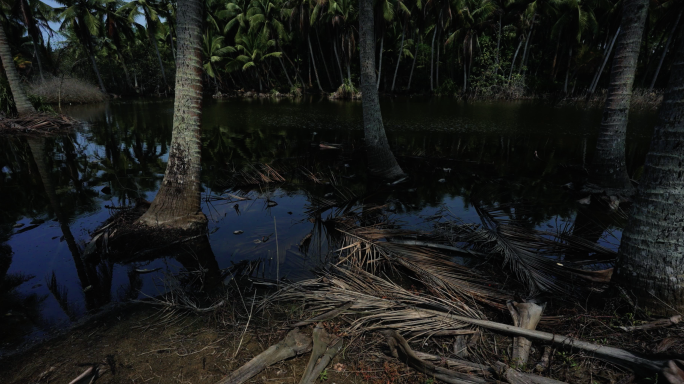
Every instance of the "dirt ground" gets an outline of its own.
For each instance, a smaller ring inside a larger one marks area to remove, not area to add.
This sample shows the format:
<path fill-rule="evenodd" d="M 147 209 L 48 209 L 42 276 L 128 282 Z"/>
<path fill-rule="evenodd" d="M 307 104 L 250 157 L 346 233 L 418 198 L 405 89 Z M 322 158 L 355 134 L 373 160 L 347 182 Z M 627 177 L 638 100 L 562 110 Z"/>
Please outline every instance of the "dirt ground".
<path fill-rule="evenodd" d="M 68 333 L 36 346 L 18 355 L 0 360 L 0 377 L 3 384 L 44 383 L 70 383 L 92 364 L 101 363 L 105 372 L 96 382 L 101 384 L 116 383 L 215 383 L 284 337 L 288 329 L 264 321 L 260 324 L 251 325 L 243 338 L 244 324 L 235 327 L 222 325 L 214 315 L 199 315 L 188 312 L 163 311 L 147 305 L 138 305 L 87 323 Z M 400 382 L 426 383 L 425 377 L 384 356 L 364 357 L 370 361 L 361 362 L 354 358 L 358 354 L 342 352 L 330 365 L 317 382 L 342 384 Z M 271 366 L 248 382 L 253 383 L 298 383 L 309 359 L 309 353 Z M 310 326 L 305 332 L 311 332 Z"/>

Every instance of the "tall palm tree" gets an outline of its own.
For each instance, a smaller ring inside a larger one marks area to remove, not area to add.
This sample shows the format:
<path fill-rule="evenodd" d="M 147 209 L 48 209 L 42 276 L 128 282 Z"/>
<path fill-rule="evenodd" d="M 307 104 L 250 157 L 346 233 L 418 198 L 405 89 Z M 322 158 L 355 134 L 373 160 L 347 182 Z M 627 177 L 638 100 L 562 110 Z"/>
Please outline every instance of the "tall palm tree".
<path fill-rule="evenodd" d="M 153 0 L 133 0 L 120 8 L 122 12 L 129 11 L 129 20 L 134 23 L 135 17 L 141 14 L 143 15 L 146 23 L 146 28 L 149 40 L 155 52 L 161 72 L 163 81 L 165 87 L 168 88 L 168 85 L 163 64 L 159 51 L 156 34 L 157 36 L 158 25 L 160 22 L 158 14 L 159 4 Z"/>
<path fill-rule="evenodd" d="M 206 226 L 207 220 L 201 209 L 200 192 L 201 144 L 200 123 L 201 125 L 202 73 L 201 41 L 202 36 L 203 0 L 178 0 L 177 30 L 178 48 L 176 71 L 176 86 L 173 121 L 173 132 L 167 166 L 161 187 L 150 207 L 138 221 L 149 226 L 162 226 L 185 229 L 201 228 Z"/>
<path fill-rule="evenodd" d="M 29 101 L 26 93 L 21 84 L 18 72 L 15 65 L 8 41 L 6 37 L 4 28 L 7 21 L 5 17 L 0 18 L 2 24 L 0 27 L 0 56 L 10 87 L 18 114 L 22 115 L 35 112 L 33 105 Z"/>
<path fill-rule="evenodd" d="M 641 308 L 658 315 L 662 314 L 675 315 L 684 310 L 684 237 L 682 231 L 684 220 L 684 122 L 684 57 L 684 44 L 679 44 L 668 85 L 659 114 L 659 122 L 656 126 L 644 167 L 644 174 L 632 207 L 629 222 L 622 236 L 617 265 L 613 277 L 613 282 L 624 286 L 637 297 Z"/>
<path fill-rule="evenodd" d="M 132 85 L 126 62 L 123 56 L 124 44 L 124 38 L 131 40 L 134 39 L 134 33 L 131 25 L 125 15 L 121 10 L 122 5 L 125 4 L 123 0 L 106 0 L 102 11 L 104 19 L 103 25 L 104 29 L 104 34 L 114 48 L 115 56 L 118 58 L 124 72 L 128 88 L 130 89 Z"/>
<path fill-rule="evenodd" d="M 65 7 L 56 9 L 62 22 L 59 30 L 70 30 L 82 45 L 90 58 L 93 70 L 97 78 L 101 91 L 106 94 L 106 89 L 102 80 L 95 58 L 95 49 L 93 45 L 93 36 L 97 35 L 100 25 L 99 14 L 102 10 L 102 6 L 106 0 L 56 0 Z"/>
<path fill-rule="evenodd" d="M 360 0 L 359 19 L 360 59 L 363 119 L 367 160 L 370 173 L 386 179 L 395 179 L 404 175 L 403 171 L 397 162 L 390 148 L 384 129 L 377 90 L 375 74 L 375 32 L 372 0 Z"/>
<path fill-rule="evenodd" d="M 34 48 L 36 61 L 38 65 L 39 73 L 42 80 L 44 80 L 42 55 L 41 32 L 41 26 L 45 29 L 49 29 L 48 21 L 56 21 L 54 13 L 54 9 L 50 6 L 39 0 L 16 0 L 12 8 L 12 12 L 16 14 L 16 17 L 22 21 L 27 33 L 31 38 Z"/>
<path fill-rule="evenodd" d="M 623 0 L 623 12 L 621 29 L 617 40 L 611 72 L 609 89 L 600 127 L 594 157 L 589 171 L 591 182 L 606 190 L 618 190 L 626 194 L 631 194 L 635 191 L 629 179 L 626 167 L 625 150 L 625 144 L 628 115 L 637 63 L 648 7 L 648 0 Z"/>
<path fill-rule="evenodd" d="M 338 58 L 338 65 L 340 65 L 337 49 L 338 41 L 346 64 L 346 69 L 348 81 L 350 86 L 352 85 L 351 73 L 350 66 L 353 54 L 356 50 L 356 42 L 354 26 L 357 13 L 354 6 L 355 2 L 352 0 L 329 0 L 327 12 L 330 22 L 333 27 L 336 36 L 333 42 L 333 47 L 335 54 Z"/>

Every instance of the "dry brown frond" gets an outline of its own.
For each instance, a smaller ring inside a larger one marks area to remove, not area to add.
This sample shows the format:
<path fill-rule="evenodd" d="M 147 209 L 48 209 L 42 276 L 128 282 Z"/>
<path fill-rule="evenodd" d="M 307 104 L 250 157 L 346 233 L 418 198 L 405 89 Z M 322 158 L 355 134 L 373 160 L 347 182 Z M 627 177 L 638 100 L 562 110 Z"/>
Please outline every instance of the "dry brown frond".
<path fill-rule="evenodd" d="M 10 134 L 47 136 L 46 135 L 67 133 L 77 125 L 78 121 L 67 116 L 49 113 L 34 113 L 14 118 L 0 118 L 0 134 Z"/>
<path fill-rule="evenodd" d="M 287 180 L 279 174 L 280 173 L 268 164 L 249 164 L 243 170 L 235 171 L 224 181 L 221 184 L 227 187 L 231 187 L 251 185 L 255 185 L 284 182 Z"/>

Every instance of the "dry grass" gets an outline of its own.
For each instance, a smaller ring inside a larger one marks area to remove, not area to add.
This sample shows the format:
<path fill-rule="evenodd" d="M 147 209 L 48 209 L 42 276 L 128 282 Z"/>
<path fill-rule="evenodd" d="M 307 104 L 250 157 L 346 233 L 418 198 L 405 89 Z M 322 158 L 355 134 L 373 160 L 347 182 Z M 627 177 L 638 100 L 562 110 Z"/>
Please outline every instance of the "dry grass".
<path fill-rule="evenodd" d="M 81 104 L 102 102 L 107 99 L 107 95 L 101 92 L 98 87 L 83 80 L 76 78 L 51 78 L 44 81 L 31 84 L 28 92 L 39 97 L 46 103 L 58 104 L 61 96 L 61 103 L 70 103 Z"/>

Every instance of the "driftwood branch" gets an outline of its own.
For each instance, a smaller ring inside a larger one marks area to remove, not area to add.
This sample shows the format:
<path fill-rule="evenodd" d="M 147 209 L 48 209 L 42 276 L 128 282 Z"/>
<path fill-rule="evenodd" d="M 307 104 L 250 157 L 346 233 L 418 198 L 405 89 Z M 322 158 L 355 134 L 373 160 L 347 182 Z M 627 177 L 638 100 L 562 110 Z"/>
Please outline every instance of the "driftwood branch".
<path fill-rule="evenodd" d="M 513 319 L 514 325 L 521 328 L 531 330 L 536 329 L 542 314 L 544 307 L 532 302 L 520 303 L 509 301 L 507 305 Z M 524 337 L 514 337 L 513 344 L 512 359 L 512 363 L 517 366 L 525 366 L 528 360 L 532 341 Z"/>
<path fill-rule="evenodd" d="M 245 382 L 269 366 L 280 361 L 305 353 L 311 350 L 311 338 L 299 332 L 299 329 L 294 329 L 288 333 L 286 337 L 277 344 L 272 346 L 226 377 L 216 384 L 240 384 Z"/>
<path fill-rule="evenodd" d="M 343 346 L 343 338 L 338 338 L 333 340 L 331 344 L 327 349 L 319 361 L 311 372 L 307 377 L 303 377 L 299 384 L 314 384 L 316 380 L 334 357 L 339 353 Z"/>
<path fill-rule="evenodd" d="M 682 317 L 681 315 L 676 315 L 666 319 L 661 319 L 651 322 L 637 326 L 620 326 L 619 328 L 625 331 L 643 330 L 659 328 L 666 327 L 677 324 L 681 321 Z"/>
<path fill-rule="evenodd" d="M 304 320 L 294 324 L 290 326 L 294 328 L 296 327 L 300 327 L 316 322 L 325 321 L 330 320 L 340 315 L 350 308 L 354 303 L 352 302 L 348 302 L 339 307 L 312 318 L 310 319 Z"/>
<path fill-rule="evenodd" d="M 568 384 L 554 379 L 536 375 L 520 372 L 507 366 L 507 365 L 501 362 L 496 362 L 495 367 L 501 378 L 505 379 L 508 383 L 513 384 Z"/>
<path fill-rule="evenodd" d="M 306 383 L 310 375 L 311 375 L 315 368 L 319 358 L 324 354 L 330 344 L 331 340 L 330 335 L 326 332 L 321 323 L 320 323 L 313 329 L 313 347 L 311 355 L 308 363 L 304 373 L 300 382 L 300 384 Z"/>

